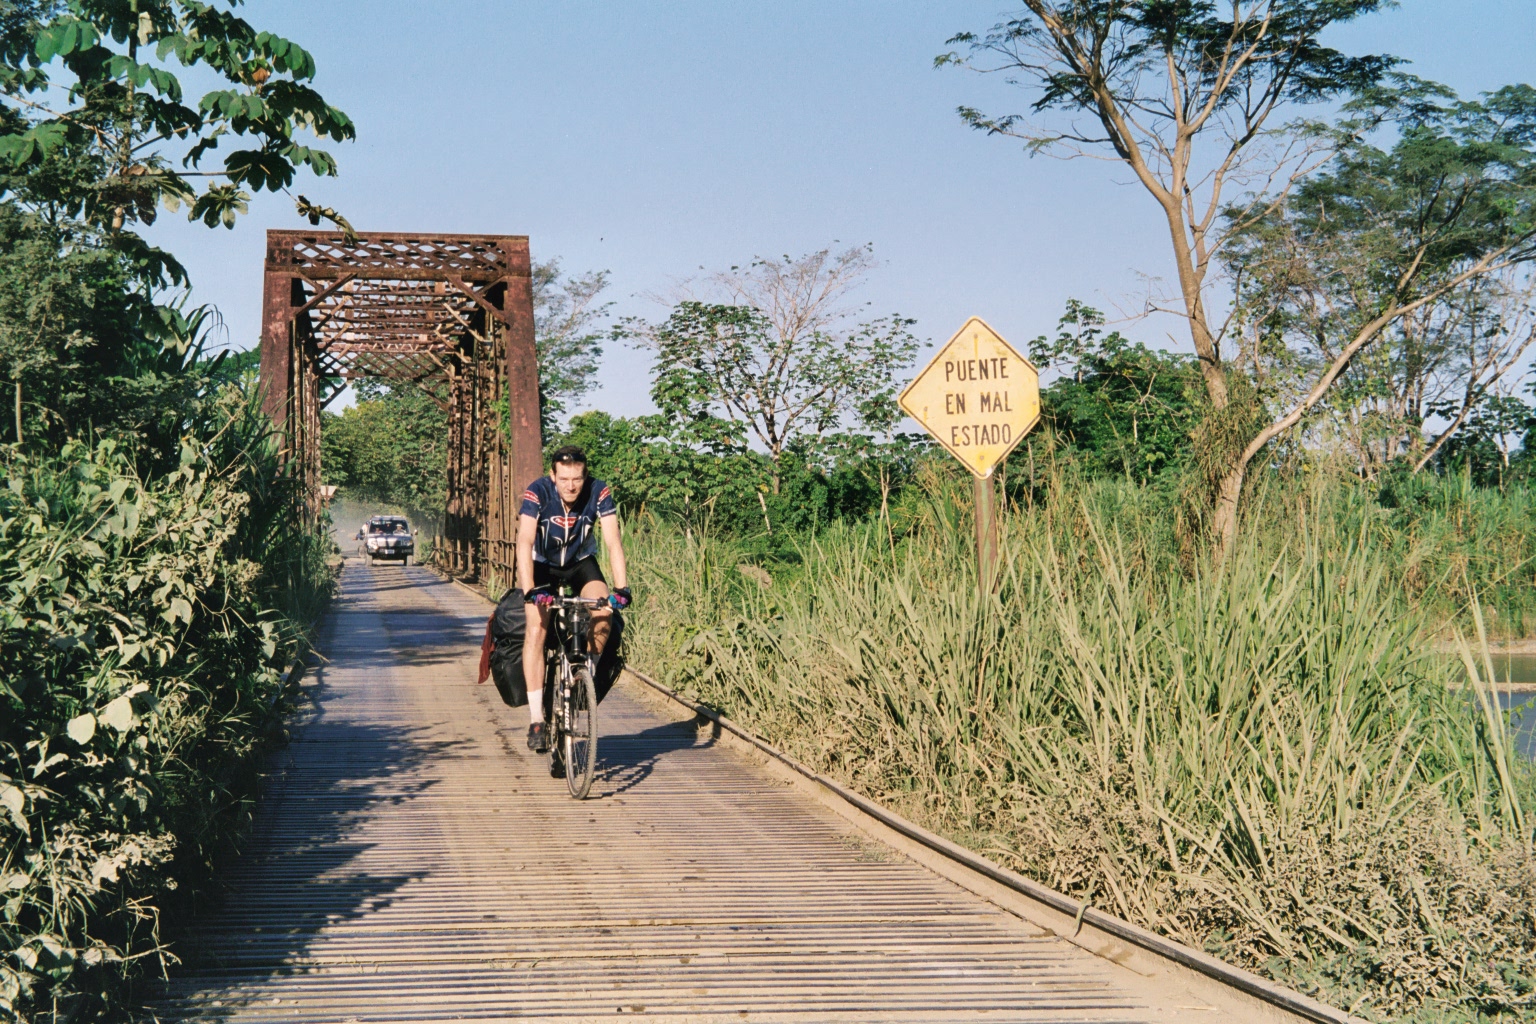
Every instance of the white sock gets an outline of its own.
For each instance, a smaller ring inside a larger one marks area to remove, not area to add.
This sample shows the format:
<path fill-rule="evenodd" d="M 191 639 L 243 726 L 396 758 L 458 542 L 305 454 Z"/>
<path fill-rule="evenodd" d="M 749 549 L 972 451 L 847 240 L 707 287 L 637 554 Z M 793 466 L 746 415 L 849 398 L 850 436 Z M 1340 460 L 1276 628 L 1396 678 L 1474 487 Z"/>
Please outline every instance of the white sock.
<path fill-rule="evenodd" d="M 544 721 L 543 698 L 542 699 L 543 689 L 529 689 L 527 693 L 530 719 L 530 724 L 539 724 Z"/>

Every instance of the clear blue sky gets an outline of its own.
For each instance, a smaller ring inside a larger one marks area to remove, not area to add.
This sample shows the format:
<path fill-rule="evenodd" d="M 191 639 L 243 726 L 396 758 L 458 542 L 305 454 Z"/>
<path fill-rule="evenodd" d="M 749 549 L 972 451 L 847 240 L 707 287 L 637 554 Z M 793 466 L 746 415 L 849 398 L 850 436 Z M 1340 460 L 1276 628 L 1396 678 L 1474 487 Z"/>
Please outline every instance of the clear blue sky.
<path fill-rule="evenodd" d="M 994 79 L 931 65 L 955 31 L 985 29 L 1012 8 L 1007 4 L 789 0 L 753 5 L 704 0 L 543 3 L 365 0 L 252 0 L 244 16 L 311 49 L 319 65 L 316 87 L 357 121 L 358 142 L 334 148 L 342 170 L 336 179 L 301 178 L 294 191 L 342 211 L 359 230 L 450 231 L 528 234 L 535 258 L 560 257 L 569 271 L 611 270 L 618 313 L 655 316 L 660 309 L 647 298 L 680 278 L 763 255 L 798 254 L 831 244 L 872 243 L 883 264 L 862 293 L 877 311 L 915 316 L 920 338 L 940 344 L 971 315 L 981 315 L 1017 345 L 1052 328 L 1067 298 L 1076 296 L 1108 310 L 1139 308 L 1150 278 L 1165 275 L 1168 248 L 1144 193 L 1114 164 L 1026 157 L 1016 144 L 966 130 L 954 112 L 961 103 L 1001 112 L 1023 109 L 1026 95 Z M 1535 77 L 1536 0 L 1403 0 L 1399 9 L 1335 32 L 1336 46 L 1406 56 L 1414 72 L 1470 94 Z M 304 226 L 286 196 L 262 194 L 233 232 L 162 218 L 152 236 L 181 256 L 193 276 L 196 298 L 221 308 L 233 347 L 248 348 L 258 338 L 264 229 Z M 630 415 L 649 407 L 643 354 L 615 348 L 587 406 Z M 1125 328 L 1135 338 L 1183 350 L 1188 344 L 1174 321 L 1143 320 Z"/>

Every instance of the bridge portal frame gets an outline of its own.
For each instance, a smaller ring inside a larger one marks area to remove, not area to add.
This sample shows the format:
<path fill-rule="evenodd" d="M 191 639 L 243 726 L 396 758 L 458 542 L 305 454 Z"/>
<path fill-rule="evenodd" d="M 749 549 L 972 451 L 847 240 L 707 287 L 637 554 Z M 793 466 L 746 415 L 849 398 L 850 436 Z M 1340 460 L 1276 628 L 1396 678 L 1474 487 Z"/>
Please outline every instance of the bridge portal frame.
<path fill-rule="evenodd" d="M 416 385 L 448 413 L 446 515 L 436 559 L 453 575 L 475 579 L 494 569 L 507 581 L 515 578 L 515 539 L 521 490 L 543 471 L 530 257 L 527 236 L 369 232 L 352 236 L 320 231 L 271 230 L 267 232 L 260 365 L 264 409 L 282 435 L 284 456 L 301 487 L 303 513 L 313 519 L 320 510 L 320 412 L 350 381 L 369 377 Z"/>

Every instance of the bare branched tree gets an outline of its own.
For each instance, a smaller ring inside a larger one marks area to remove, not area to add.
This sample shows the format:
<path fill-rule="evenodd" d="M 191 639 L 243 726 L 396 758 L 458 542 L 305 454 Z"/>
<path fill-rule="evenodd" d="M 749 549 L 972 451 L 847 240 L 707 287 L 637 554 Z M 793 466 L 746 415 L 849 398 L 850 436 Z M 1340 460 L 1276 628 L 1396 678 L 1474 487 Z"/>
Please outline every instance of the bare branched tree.
<path fill-rule="evenodd" d="M 652 345 L 658 353 L 658 372 L 653 394 L 659 405 L 679 416 L 696 416 L 708 410 L 744 427 L 767 452 L 776 468 L 786 448 L 798 438 L 817 437 L 852 421 L 875 431 L 886 431 L 899 417 L 895 404 L 896 374 L 910 364 L 918 345 L 909 330 L 914 321 L 893 315 L 864 319 L 868 304 L 855 303 L 852 294 L 876 264 L 866 245 L 837 252 L 825 248 L 802 256 L 761 259 L 685 284 L 669 319 L 660 324 L 631 323 L 629 331 Z"/>
<path fill-rule="evenodd" d="M 1193 0 L 1174 4 L 1143 0 L 1023 0 L 1025 10 L 984 34 L 961 33 L 949 42 L 968 46 L 968 55 L 944 53 L 936 63 L 963 65 L 1037 90 L 1030 115 L 991 116 L 961 107 L 961 118 L 979 130 L 1024 141 L 1032 152 L 1098 157 L 1125 165 L 1157 205 L 1168 230 L 1179 293 L 1176 311 L 1186 321 L 1213 413 L 1196 437 L 1198 460 L 1211 486 L 1212 528 L 1221 553 L 1235 542 L 1239 500 L 1249 465 L 1261 450 L 1318 404 L 1357 353 L 1389 326 L 1431 301 L 1420 288 L 1431 252 L 1407 253 L 1392 275 L 1394 299 L 1374 308 L 1338 346 L 1337 351 L 1272 419 L 1247 376 L 1225 359 L 1224 343 L 1243 344 L 1237 321 L 1210 312 L 1226 304 L 1208 294 L 1221 277 L 1227 248 L 1285 211 L 1299 185 L 1370 130 L 1394 106 L 1377 95 L 1396 61 L 1383 56 L 1350 56 L 1322 44 L 1319 36 L 1331 26 L 1392 6 L 1390 0 Z M 1435 280 L 1451 290 L 1510 259 L 1521 243 L 1506 237 L 1462 264 L 1458 273 Z M 1364 95 L 1332 129 L 1290 119 L 1298 104 Z"/>

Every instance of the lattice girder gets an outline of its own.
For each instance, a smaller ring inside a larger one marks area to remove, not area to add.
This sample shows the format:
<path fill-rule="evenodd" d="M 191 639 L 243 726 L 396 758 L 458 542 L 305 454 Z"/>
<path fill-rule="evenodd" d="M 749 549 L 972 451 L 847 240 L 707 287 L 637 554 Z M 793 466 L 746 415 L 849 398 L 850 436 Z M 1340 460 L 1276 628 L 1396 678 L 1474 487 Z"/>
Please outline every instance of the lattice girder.
<path fill-rule="evenodd" d="M 265 272 L 261 371 L 265 410 L 286 435 L 289 458 L 297 460 L 309 492 L 319 493 L 319 395 L 335 396 L 341 382 L 373 378 L 426 385 L 434 401 L 452 408 L 449 530 L 455 571 L 476 572 L 480 550 L 505 553 L 515 526 L 515 499 L 525 484 L 542 472 L 536 352 L 533 337 L 531 263 L 525 236 L 361 233 L 352 241 L 328 232 L 269 231 Z M 501 440 L 489 403 L 491 394 L 508 402 L 510 445 Z"/>

